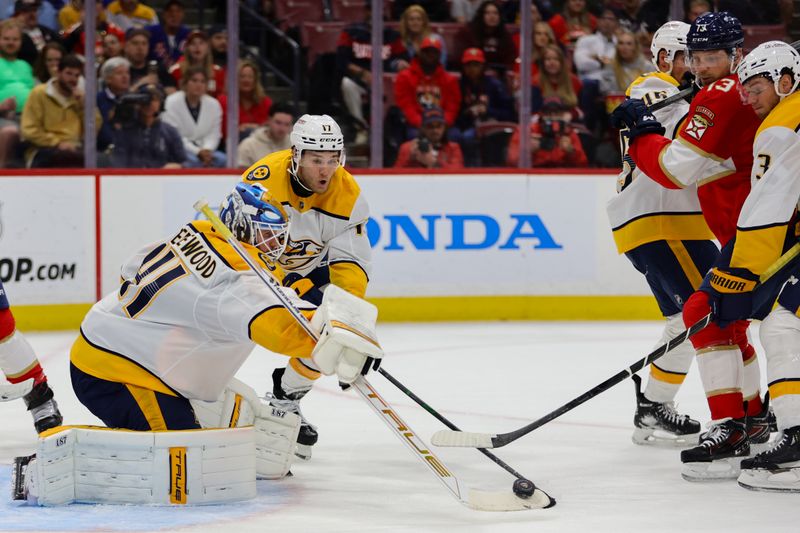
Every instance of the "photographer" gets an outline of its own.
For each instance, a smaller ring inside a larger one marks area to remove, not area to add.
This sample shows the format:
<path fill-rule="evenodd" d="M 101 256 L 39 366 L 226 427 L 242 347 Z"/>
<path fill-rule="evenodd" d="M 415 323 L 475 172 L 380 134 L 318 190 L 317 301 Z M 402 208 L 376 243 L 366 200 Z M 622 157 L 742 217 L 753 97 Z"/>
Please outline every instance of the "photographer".
<path fill-rule="evenodd" d="M 571 112 L 559 97 L 549 97 L 544 100 L 540 113 L 534 116 L 530 126 L 530 136 L 531 162 L 533 167 L 587 167 L 587 158 L 575 129 L 570 124 Z M 520 134 L 518 129 L 512 136 L 509 142 L 507 161 L 509 166 L 517 166 L 519 161 L 520 139 Z"/>
<path fill-rule="evenodd" d="M 447 141 L 445 118 L 442 109 L 438 107 L 431 107 L 424 110 L 422 114 L 422 122 L 418 138 L 405 142 L 400 146 L 395 168 L 427 168 L 460 169 L 464 168 L 462 151 L 458 143 Z"/>
<path fill-rule="evenodd" d="M 111 153 L 112 166 L 120 168 L 181 168 L 186 160 L 186 155 L 180 135 L 174 127 L 161 121 L 159 117 L 164 97 L 159 88 L 153 85 L 144 85 L 135 92 L 122 96 L 113 116 L 114 143 Z"/>

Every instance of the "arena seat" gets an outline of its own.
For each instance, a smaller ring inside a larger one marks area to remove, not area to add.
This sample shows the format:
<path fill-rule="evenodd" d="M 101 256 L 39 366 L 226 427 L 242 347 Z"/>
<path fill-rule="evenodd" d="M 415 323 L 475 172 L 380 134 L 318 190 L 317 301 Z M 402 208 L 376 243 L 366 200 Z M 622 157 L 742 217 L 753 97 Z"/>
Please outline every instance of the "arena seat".
<path fill-rule="evenodd" d="M 313 21 L 320 21 L 324 20 L 324 8 L 322 0 L 276 0 L 275 5 L 275 12 L 281 28 L 284 29 L 301 25 L 306 22 Z"/>
<path fill-rule="evenodd" d="M 322 54 L 336 51 L 336 45 L 340 34 L 347 24 L 346 22 L 304 22 L 301 27 L 301 36 L 304 46 L 307 46 L 307 60 L 310 68 L 318 56 Z"/>
<path fill-rule="evenodd" d="M 333 18 L 338 21 L 353 22 L 358 22 L 363 21 L 369 4 L 368 0 L 332 0 L 331 2 Z"/>

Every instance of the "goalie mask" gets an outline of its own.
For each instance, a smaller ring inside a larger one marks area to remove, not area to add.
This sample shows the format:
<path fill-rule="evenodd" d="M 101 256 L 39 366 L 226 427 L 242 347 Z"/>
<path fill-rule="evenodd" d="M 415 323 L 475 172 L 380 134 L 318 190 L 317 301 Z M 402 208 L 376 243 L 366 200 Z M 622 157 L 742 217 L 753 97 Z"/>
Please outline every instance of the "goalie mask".
<path fill-rule="evenodd" d="M 288 240 L 289 219 L 283 208 L 261 185 L 255 184 L 239 183 L 224 201 L 220 209 L 220 218 L 231 231 L 237 240 L 253 246 L 266 254 L 272 261 L 276 261 L 282 255 Z"/>
<path fill-rule="evenodd" d="M 682 52 L 686 53 L 687 37 L 690 28 L 689 24 L 677 21 L 672 21 L 664 24 L 654 34 L 650 47 L 652 55 L 651 61 L 659 71 L 658 60 L 659 53 L 662 49 L 666 51 L 666 62 L 670 65 L 670 69 L 667 73 L 672 75 L 672 67 L 675 57 L 678 52 Z"/>
<path fill-rule="evenodd" d="M 800 81 L 800 54 L 792 46 L 781 41 L 770 41 L 761 44 L 751 51 L 742 61 L 737 70 L 740 82 L 744 84 L 756 77 L 763 77 L 770 81 L 774 84 L 776 94 L 782 99 L 796 90 Z M 786 93 L 781 92 L 779 85 L 781 76 L 788 73 L 792 76 L 793 84 L 791 90 Z"/>
<path fill-rule="evenodd" d="M 296 176 L 304 150 L 319 151 L 334 151 L 339 153 L 339 164 L 344 167 L 345 161 L 345 155 L 343 134 L 339 126 L 334 119 L 327 115 L 313 115 L 305 114 L 297 120 L 292 130 L 290 137 L 292 148 L 291 173 Z"/>

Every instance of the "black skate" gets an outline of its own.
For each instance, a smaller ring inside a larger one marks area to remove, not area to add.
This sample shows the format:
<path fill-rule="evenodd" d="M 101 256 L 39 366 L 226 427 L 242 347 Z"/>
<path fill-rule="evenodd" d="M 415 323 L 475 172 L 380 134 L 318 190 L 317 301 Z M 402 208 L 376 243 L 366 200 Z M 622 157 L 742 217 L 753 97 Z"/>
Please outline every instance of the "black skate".
<path fill-rule="evenodd" d="M 274 371 L 272 375 L 273 381 L 273 393 L 267 395 L 270 404 L 278 408 L 298 415 L 301 419 L 301 425 L 297 440 L 297 448 L 294 455 L 305 461 L 310 460 L 312 453 L 312 446 L 318 441 L 318 434 L 315 427 L 309 423 L 302 414 L 300 409 L 299 402 L 305 395 L 308 391 L 307 390 L 295 392 L 290 394 L 285 393 L 281 386 L 281 379 L 286 368 L 279 368 Z"/>
<path fill-rule="evenodd" d="M 769 397 L 768 393 L 765 397 L 762 409 L 758 414 L 746 417 L 746 424 L 748 435 L 751 445 L 763 445 L 769 441 L 771 429 L 771 417 L 774 422 L 774 416 L 769 405 Z M 762 451 L 767 447 L 763 446 L 757 446 L 755 451 Z"/>
<path fill-rule="evenodd" d="M 686 415 L 678 414 L 672 402 L 661 403 L 649 401 L 641 391 L 641 378 L 635 373 L 632 377 L 635 385 L 637 406 L 634 418 L 635 429 L 632 438 L 634 443 L 642 445 L 671 446 L 685 447 L 695 444 L 701 429 L 700 423 Z"/>
<path fill-rule="evenodd" d="M 800 492 L 800 426 L 794 426 L 783 431 L 778 437 L 771 448 L 751 458 L 743 460 L 741 464 L 741 473 L 737 481 L 742 487 L 759 491 L 788 492 Z"/>
<path fill-rule="evenodd" d="M 739 474 L 741 460 L 750 454 L 750 445 L 744 419 L 727 419 L 726 421 L 712 425 L 709 431 L 700 436 L 700 445 L 680 452 L 683 465 L 682 477 L 689 481 L 701 481 L 735 479 Z"/>
<path fill-rule="evenodd" d="M 63 418 L 54 399 L 53 391 L 45 381 L 34 386 L 32 390 L 27 394 L 23 398 L 28 409 L 31 413 L 37 433 L 41 433 L 48 429 L 61 425 Z"/>

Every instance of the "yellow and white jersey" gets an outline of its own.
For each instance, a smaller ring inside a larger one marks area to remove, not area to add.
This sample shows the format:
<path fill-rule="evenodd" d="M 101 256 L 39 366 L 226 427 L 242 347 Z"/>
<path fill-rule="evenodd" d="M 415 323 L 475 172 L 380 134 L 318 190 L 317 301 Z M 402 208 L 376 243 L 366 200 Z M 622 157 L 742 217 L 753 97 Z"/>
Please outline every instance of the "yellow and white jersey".
<path fill-rule="evenodd" d="M 94 305 L 81 324 L 81 335 L 72 348 L 70 361 L 82 371 L 105 380 L 134 385 L 168 394 L 209 401 L 216 400 L 257 343 L 274 352 L 308 358 L 315 344 L 265 285 L 207 221 L 188 223 L 168 239 L 145 247 L 123 265 L 121 287 Z M 310 317 L 314 308 L 298 298 L 292 290 L 283 289 L 293 302 Z M 253 246 L 244 245 L 249 254 L 264 268 L 275 270 Z"/>
<path fill-rule="evenodd" d="M 781 256 L 788 231 L 795 231 L 790 225 L 794 218 L 800 198 L 800 103 L 800 93 L 796 92 L 781 101 L 767 116 L 756 133 L 753 149 L 753 164 L 751 176 L 751 190 L 744 203 L 737 224 L 736 241 L 731 261 L 731 267 L 746 268 L 756 274 L 761 274 Z"/>
<path fill-rule="evenodd" d="M 623 154 L 623 167 L 618 179 L 618 194 L 607 203 L 607 210 L 618 252 L 624 253 L 644 244 L 660 240 L 705 240 L 714 238 L 703 217 L 695 184 L 679 190 L 666 189 L 646 176 L 634 164 L 628 153 L 626 138 L 621 135 Z M 638 77 L 626 91 L 628 97 L 642 99 L 648 106 L 679 92 L 677 81 L 669 75 L 657 71 Z M 689 109 L 689 104 L 682 100 L 653 113 L 666 130 L 665 137 L 674 138 Z"/>
<path fill-rule="evenodd" d="M 289 239 L 286 249 L 278 262 L 284 270 L 306 275 L 319 266 L 324 266 L 323 261 L 326 256 L 332 283 L 357 296 L 364 297 L 370 272 L 371 250 L 366 230 L 366 224 L 369 217 L 369 207 L 352 175 L 341 166 L 335 171 L 327 191 L 322 194 L 304 194 L 289 172 L 291 163 L 291 150 L 284 150 L 268 155 L 255 163 L 242 174 L 245 182 L 262 184 L 284 206 L 290 218 Z"/>

